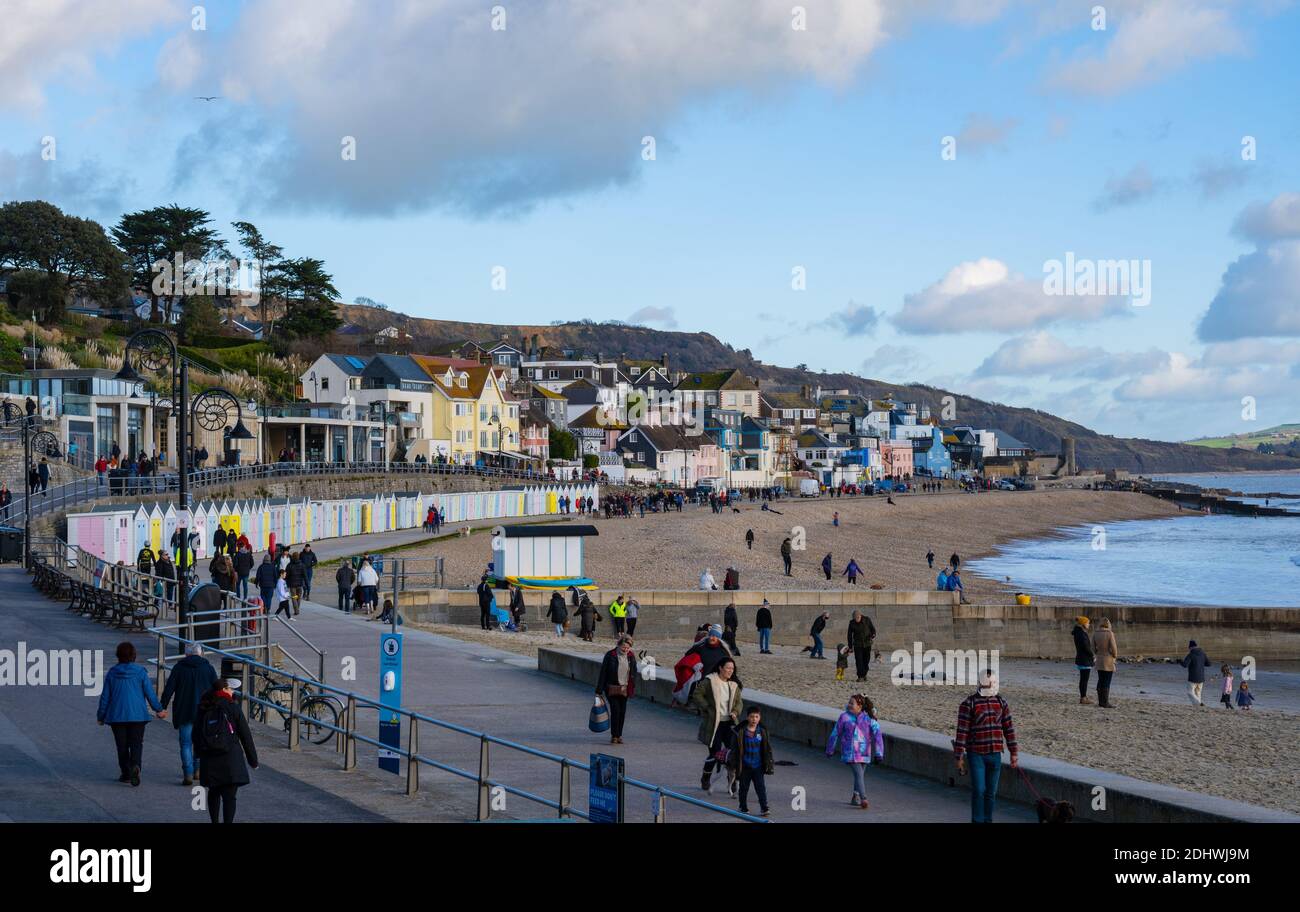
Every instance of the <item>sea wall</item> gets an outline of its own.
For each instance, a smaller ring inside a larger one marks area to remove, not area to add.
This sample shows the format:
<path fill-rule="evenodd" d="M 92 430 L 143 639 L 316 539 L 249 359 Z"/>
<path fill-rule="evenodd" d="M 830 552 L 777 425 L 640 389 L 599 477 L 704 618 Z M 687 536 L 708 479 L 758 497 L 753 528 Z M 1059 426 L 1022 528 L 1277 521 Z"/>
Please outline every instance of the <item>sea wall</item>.
<path fill-rule="evenodd" d="M 1146 782 L 1043 757 L 1022 755 L 1019 762 L 1038 793 L 1072 803 L 1081 819 L 1103 822 L 1210 823 L 1237 822 L 1300 822 L 1296 815 Z M 885 766 L 967 790 L 969 781 L 956 779 L 949 735 L 886 722 L 883 726 L 885 738 Z M 825 746 L 839 710 L 747 689 L 746 702 L 762 705 L 764 723 L 775 737 L 818 748 Z M 542 648 L 538 653 L 538 671 L 594 685 L 602 657 Z M 671 704 L 672 669 L 656 670 L 655 679 L 638 681 L 635 697 L 666 705 Z M 1005 766 L 998 788 L 999 799 L 1031 804 L 1036 800 L 1022 778 Z M 1098 787 L 1104 789 L 1105 808 L 1095 808 Z"/>
<path fill-rule="evenodd" d="M 824 640 L 831 646 L 845 639 L 846 626 L 855 609 L 870 617 L 877 630 L 876 648 L 885 654 L 921 643 L 924 649 L 992 649 L 1007 657 L 1073 658 L 1071 631 L 1076 615 L 1110 619 L 1122 656 L 1183 656 L 1189 640 L 1196 639 L 1215 660 L 1239 662 L 1247 655 L 1262 661 L 1300 660 L 1300 608 L 1214 608 L 1138 605 L 1039 606 L 959 604 L 952 593 L 924 591 L 809 591 L 766 592 L 628 591 L 640 604 L 636 635 L 653 639 L 691 639 L 700 623 L 721 623 L 724 608 L 734 599 L 741 623 L 739 635 L 743 642 L 755 642 L 754 612 L 766 595 L 771 605 L 774 622 L 773 641 L 785 645 L 808 645 L 810 624 L 824 610 L 831 614 Z M 441 590 L 404 591 L 398 600 L 405 615 L 415 622 L 478 625 L 477 595 L 471 590 Z M 549 593 L 526 592 L 527 622 L 544 625 Z M 605 607 L 619 592 L 590 592 L 603 619 L 597 626 L 598 635 L 612 634 Z"/>

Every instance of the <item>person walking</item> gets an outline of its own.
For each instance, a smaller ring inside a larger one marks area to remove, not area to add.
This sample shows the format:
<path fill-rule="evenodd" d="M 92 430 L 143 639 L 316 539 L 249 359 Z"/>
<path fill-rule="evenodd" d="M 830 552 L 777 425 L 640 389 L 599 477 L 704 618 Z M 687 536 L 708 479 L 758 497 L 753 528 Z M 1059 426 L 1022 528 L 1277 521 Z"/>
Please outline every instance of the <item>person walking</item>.
<path fill-rule="evenodd" d="M 813 646 L 811 650 L 810 658 L 815 659 L 825 659 L 824 652 L 824 646 L 821 635 L 825 628 L 830 617 L 829 612 L 823 611 L 814 621 L 810 631 L 810 635 L 813 640 Z"/>
<path fill-rule="evenodd" d="M 565 624 L 568 618 L 568 610 L 563 595 L 558 591 L 554 591 L 551 597 L 546 617 L 550 622 L 554 624 L 557 637 L 563 638 L 565 634 Z"/>
<path fill-rule="evenodd" d="M 833 563 L 832 558 L 832 554 L 828 552 L 821 561 L 821 567 L 825 575 L 826 580 L 829 581 L 832 579 Z"/>
<path fill-rule="evenodd" d="M 1097 631 L 1093 636 L 1093 645 L 1096 659 L 1098 708 L 1116 708 L 1110 700 L 1111 681 L 1115 672 L 1118 652 L 1117 643 L 1109 618 L 1102 618 Z"/>
<path fill-rule="evenodd" d="M 130 782 L 132 786 L 139 786 L 140 780 L 145 727 L 150 720 L 150 712 L 159 719 L 165 719 L 167 715 L 155 692 L 148 670 L 142 665 L 136 663 L 136 646 L 126 640 L 116 647 L 117 663 L 105 676 L 97 710 L 97 723 L 110 726 L 114 737 L 121 782 Z"/>
<path fill-rule="evenodd" d="M 711 792 L 712 775 L 720 769 L 727 769 L 729 794 L 735 795 L 736 785 L 733 772 L 726 766 L 734 744 L 733 729 L 738 724 L 742 707 L 742 686 L 735 674 L 735 660 L 727 656 L 712 673 L 705 675 L 691 695 L 691 703 L 700 712 L 701 720 L 697 735 L 699 740 L 708 746 L 708 753 L 703 767 L 701 785 L 704 791 Z"/>
<path fill-rule="evenodd" d="M 219 525 L 214 535 L 213 541 L 214 553 L 221 554 L 225 549 L 227 534 L 225 528 Z"/>
<path fill-rule="evenodd" d="M 580 622 L 580 639 L 589 642 L 593 641 L 595 625 L 601 619 L 595 606 L 586 592 L 575 593 L 577 600 L 577 605 L 574 611 Z"/>
<path fill-rule="evenodd" d="M 1203 706 L 1202 697 L 1202 689 L 1205 682 L 1205 672 L 1210 661 L 1203 648 L 1199 647 L 1195 640 L 1190 640 L 1188 645 L 1189 651 L 1179 664 L 1188 669 L 1188 696 L 1193 704 Z"/>
<path fill-rule="evenodd" d="M 480 629 L 487 631 L 493 629 L 493 622 L 491 610 L 493 606 L 493 591 L 487 575 L 483 574 L 476 589 L 480 615 Z"/>
<path fill-rule="evenodd" d="M 352 606 L 352 590 L 356 580 L 356 573 L 347 559 L 341 560 L 335 574 L 338 598 L 338 610 L 350 615 Z"/>
<path fill-rule="evenodd" d="M 861 575 L 861 569 L 855 559 L 851 559 L 842 574 L 847 577 L 849 584 L 856 586 L 858 576 Z"/>
<path fill-rule="evenodd" d="M 992 823 L 995 808 L 1004 744 L 1010 753 L 1010 766 L 1015 769 L 1018 765 L 1018 746 L 1008 701 L 998 695 L 998 676 L 990 669 L 981 674 L 977 690 L 959 705 L 956 738 L 953 743 L 958 775 L 966 775 L 968 757 L 971 778 L 973 823 Z"/>
<path fill-rule="evenodd" d="M 273 561 L 271 553 L 269 551 L 264 555 L 262 563 L 257 567 L 254 579 L 260 593 L 264 611 L 269 612 L 273 610 L 275 593 L 279 576 L 279 569 Z"/>
<path fill-rule="evenodd" d="M 954 571 L 959 569 L 961 561 L 960 556 L 955 552 L 950 557 L 949 564 L 953 569 Z"/>
<path fill-rule="evenodd" d="M 199 703 L 195 723 L 198 739 L 200 782 L 207 790 L 208 811 L 211 823 L 233 823 L 236 815 L 236 790 L 250 782 L 249 768 L 257 769 L 259 765 L 257 752 L 247 721 L 233 696 L 238 681 L 232 679 L 219 682 L 204 694 Z"/>
<path fill-rule="evenodd" d="M 195 756 L 193 742 L 193 727 L 201 697 L 213 687 L 217 680 L 217 675 L 210 662 L 204 658 L 201 646 L 196 643 L 188 643 L 184 650 L 185 655 L 173 668 L 167 679 L 161 698 L 161 703 L 164 709 L 171 705 L 172 724 L 178 735 L 183 778 L 182 785 L 192 786 L 195 767 Z"/>
<path fill-rule="evenodd" d="M 737 644 L 736 638 L 739 624 L 737 611 L 734 600 L 724 609 L 723 630 L 723 640 L 727 645 L 733 656 L 737 656 L 741 654 Z"/>
<path fill-rule="evenodd" d="M 509 611 L 512 622 L 517 630 L 526 609 L 524 594 L 522 587 L 516 583 L 510 590 Z"/>
<path fill-rule="evenodd" d="M 853 651 L 857 681 L 865 681 L 869 672 L 869 665 L 875 637 L 877 632 L 871 619 L 856 609 L 848 626 L 847 636 L 848 644 Z"/>
<path fill-rule="evenodd" d="M 627 615 L 627 633 L 629 637 L 634 637 L 639 613 L 639 602 L 634 598 L 630 598 L 626 601 Z"/>
<path fill-rule="evenodd" d="M 300 556 L 300 560 L 303 566 L 304 575 L 303 596 L 310 600 L 314 570 L 318 562 L 317 556 L 311 547 L 311 543 L 305 543 Z"/>
<path fill-rule="evenodd" d="M 1075 665 L 1078 672 L 1079 703 L 1083 706 L 1092 702 L 1087 696 L 1088 684 L 1091 671 L 1095 663 L 1094 649 L 1089 629 L 1090 619 L 1084 616 L 1078 616 L 1072 631 L 1073 642 L 1076 650 Z M 1099 700 L 1100 698 L 1100 678 L 1099 680 Z"/>
<path fill-rule="evenodd" d="M 249 596 L 249 578 L 255 563 L 251 548 L 246 544 L 240 547 L 232 559 L 232 563 L 236 578 L 236 591 L 239 597 L 246 601 Z"/>
<path fill-rule="evenodd" d="M 848 764 L 852 772 L 853 789 L 849 805 L 865 810 L 869 808 L 865 785 L 865 768 L 873 762 L 880 762 L 884 757 L 883 734 L 876 718 L 874 706 L 871 700 L 862 694 L 855 694 L 850 697 L 845 710 L 839 717 L 830 735 L 826 750 L 827 757 L 838 756 L 841 762 Z"/>
<path fill-rule="evenodd" d="M 731 757 L 739 782 L 739 811 L 748 815 L 748 794 L 752 784 L 759 803 L 761 816 L 766 817 L 770 814 L 765 781 L 766 776 L 775 774 L 775 767 L 770 736 L 761 721 L 762 715 L 760 706 L 752 705 L 746 708 L 744 723 L 736 736 L 736 749 Z"/>
<path fill-rule="evenodd" d="M 292 596 L 286 577 L 287 571 L 279 571 L 273 597 L 276 608 L 274 616 L 279 616 L 282 612 L 289 618 L 293 617 L 291 600 Z"/>
<path fill-rule="evenodd" d="M 935 554 L 932 547 L 927 550 L 926 558 L 929 569 L 933 569 L 934 564 Z"/>
<path fill-rule="evenodd" d="M 618 637 L 616 647 L 605 654 L 594 692 L 604 700 L 609 709 L 610 719 L 610 740 L 612 744 L 621 744 L 628 702 L 634 695 L 637 667 L 632 648 L 633 642 L 630 636 L 623 634 Z"/>
<path fill-rule="evenodd" d="M 784 576 L 792 576 L 792 547 L 790 538 L 785 538 L 780 547 L 780 552 L 784 565 Z"/>
<path fill-rule="evenodd" d="M 295 552 L 291 554 L 285 573 L 286 581 L 290 591 L 294 616 L 298 616 L 306 585 L 306 570 L 300 554 Z"/>
<path fill-rule="evenodd" d="M 770 649 L 771 639 L 771 632 L 773 628 L 773 620 L 769 601 L 765 598 L 756 613 L 755 625 L 758 632 L 760 649 L 760 654 L 772 654 Z"/>
<path fill-rule="evenodd" d="M 752 550 L 755 537 L 752 528 L 747 530 L 745 537 L 747 548 L 747 550 Z"/>
<path fill-rule="evenodd" d="M 175 599 L 175 591 L 176 569 L 168 552 L 164 549 L 160 549 L 154 568 L 154 575 L 162 582 L 163 590 L 163 600 L 169 604 Z"/>
<path fill-rule="evenodd" d="M 43 496 L 48 496 L 50 469 L 47 459 L 42 457 L 38 466 L 38 475 L 41 492 Z"/>

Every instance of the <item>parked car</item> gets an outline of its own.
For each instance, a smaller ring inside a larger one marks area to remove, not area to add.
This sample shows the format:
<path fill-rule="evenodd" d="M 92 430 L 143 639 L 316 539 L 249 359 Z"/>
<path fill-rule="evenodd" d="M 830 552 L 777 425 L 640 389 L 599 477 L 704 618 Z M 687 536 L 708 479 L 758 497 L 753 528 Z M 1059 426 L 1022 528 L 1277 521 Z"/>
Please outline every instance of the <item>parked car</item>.
<path fill-rule="evenodd" d="M 1014 491 L 1017 489 L 1015 484 L 1011 481 L 1006 479 L 1001 479 L 996 484 L 997 489 L 1005 491 Z"/>

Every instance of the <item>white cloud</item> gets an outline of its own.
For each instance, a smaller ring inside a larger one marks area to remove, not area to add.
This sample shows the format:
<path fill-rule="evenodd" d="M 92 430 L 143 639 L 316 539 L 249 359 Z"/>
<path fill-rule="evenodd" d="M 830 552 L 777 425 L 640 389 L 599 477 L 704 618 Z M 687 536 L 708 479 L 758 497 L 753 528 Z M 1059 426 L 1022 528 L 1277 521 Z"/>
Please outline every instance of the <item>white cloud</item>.
<path fill-rule="evenodd" d="M 114 219 L 122 212 L 122 200 L 134 189 L 134 183 L 128 176 L 105 169 L 97 159 L 76 159 L 61 151 L 53 161 L 42 158 L 40 145 L 32 145 L 27 152 L 16 154 L 0 149 L 0 201 L 40 199 L 50 202 L 77 216 L 105 220 Z"/>
<path fill-rule="evenodd" d="M 94 58 L 121 40 L 142 37 L 158 27 L 176 22 L 187 13 L 189 5 L 167 0 L 101 0 L 91 3 L 80 0 L 5 0 L 0 13 L 0 97 L 0 106 L 34 111 L 43 107 L 47 81 L 58 79 L 89 81 L 94 79 Z"/>
<path fill-rule="evenodd" d="M 884 343 L 864 359 L 861 370 L 869 376 L 879 376 L 883 374 L 902 375 L 907 374 L 911 380 L 926 366 L 926 360 L 921 351 L 912 347 Z"/>
<path fill-rule="evenodd" d="M 879 323 L 880 313 L 870 305 L 859 305 L 851 300 L 846 307 L 833 313 L 824 320 L 810 327 L 829 328 L 849 336 L 862 336 L 872 334 Z"/>
<path fill-rule="evenodd" d="M 1300 193 L 1283 193 L 1267 203 L 1253 203 L 1245 208 L 1234 223 L 1233 232 L 1254 241 L 1258 247 L 1227 266 L 1219 289 L 1197 327 L 1197 335 L 1202 341 L 1217 342 L 1254 337 L 1281 336 L 1287 337 L 1300 336 Z"/>
<path fill-rule="evenodd" d="M 1269 364 L 1274 365 L 1300 364 L 1300 342 L 1277 343 L 1259 339 L 1241 339 L 1228 342 L 1215 343 L 1207 346 L 1200 359 L 1203 364 L 1216 367 Z"/>
<path fill-rule="evenodd" d="M 1272 241 L 1300 237 L 1300 193 L 1284 192 L 1268 202 L 1254 202 L 1245 207 L 1233 224 L 1233 234 L 1259 244 L 1265 244 Z"/>
<path fill-rule="evenodd" d="M 1044 290 L 1042 281 L 1033 281 L 1010 271 L 1006 264 L 994 259 L 984 258 L 956 266 L 942 279 L 919 292 L 905 296 L 902 309 L 890 319 L 904 332 L 919 334 L 974 332 L 1011 332 L 1035 328 L 1059 321 L 1088 321 L 1128 312 L 1127 299 L 1121 296 L 1085 295 L 1049 295 Z"/>
<path fill-rule="evenodd" d="M 506 29 L 491 29 L 491 5 L 472 0 L 447 0 L 434 4 L 324 0 L 304 16 L 300 0 L 249 0 L 225 47 L 211 51 L 199 79 L 244 108 L 190 138 L 174 167 L 178 176 L 190 173 L 217 141 L 243 145 L 239 172 L 226 175 L 249 196 L 273 206 L 383 213 L 443 206 L 475 214 L 512 214 L 542 201 L 633 181 L 656 162 L 642 159 L 642 137 L 654 136 L 660 160 L 670 149 L 672 128 L 687 106 L 728 91 L 766 91 L 808 78 L 836 88 L 846 85 L 886 36 L 883 23 L 892 0 L 806 0 L 807 30 L 791 28 L 791 3 L 774 0 L 656 0 L 607 0 L 601 3 L 536 0 L 527 4 L 506 4 Z M 356 137 L 357 161 L 342 161 L 339 148 L 343 136 Z"/>
<path fill-rule="evenodd" d="M 635 311 L 627 318 L 628 322 L 636 324 L 653 323 L 668 329 L 676 328 L 678 324 L 675 317 L 675 313 L 673 307 L 645 306 Z"/>
<path fill-rule="evenodd" d="M 1213 0 L 1152 0 L 1138 4 L 1102 3 L 1108 10 L 1107 31 L 1092 33 L 1098 37 L 1114 34 L 1100 53 L 1086 52 L 1058 66 L 1049 76 L 1049 84 L 1087 95 L 1114 95 L 1134 87 L 1160 80 L 1198 61 L 1228 54 L 1242 53 L 1246 48 L 1246 41 L 1233 22 L 1224 2 Z M 1082 17 L 1087 8 L 1075 3 L 1076 16 Z M 1087 20 L 1076 19 L 1076 27 L 1085 28 Z"/>
<path fill-rule="evenodd" d="M 1109 352 L 1099 347 L 1073 346 L 1044 330 L 1015 337 L 1004 342 L 979 365 L 974 372 L 976 376 L 998 376 L 1089 377 L 1101 380 L 1113 379 L 1157 368 L 1169 361 L 1166 353 L 1153 349 L 1146 352 Z"/>
<path fill-rule="evenodd" d="M 1133 378 L 1116 388 L 1114 395 L 1117 401 L 1184 401 L 1207 402 L 1247 396 L 1261 397 L 1273 394 L 1285 394 L 1293 401 L 1297 386 L 1284 369 L 1274 366 L 1211 366 L 1181 353 L 1171 353 L 1168 362 L 1160 368 Z"/>
<path fill-rule="evenodd" d="M 1163 183 L 1154 178 L 1145 164 L 1138 164 L 1121 176 L 1108 179 L 1101 194 L 1093 203 L 1100 212 L 1138 203 L 1153 196 L 1163 187 Z"/>

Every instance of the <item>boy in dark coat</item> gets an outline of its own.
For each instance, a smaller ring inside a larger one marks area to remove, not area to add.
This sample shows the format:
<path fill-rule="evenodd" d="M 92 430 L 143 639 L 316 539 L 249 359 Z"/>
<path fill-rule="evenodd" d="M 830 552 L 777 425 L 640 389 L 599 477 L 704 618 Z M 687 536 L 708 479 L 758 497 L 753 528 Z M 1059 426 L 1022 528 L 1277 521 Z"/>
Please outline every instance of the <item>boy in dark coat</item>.
<path fill-rule="evenodd" d="M 207 790 L 208 809 L 211 822 L 233 823 L 235 817 L 237 788 L 250 782 L 249 767 L 256 769 L 259 765 L 256 749 L 246 720 L 232 694 L 232 689 L 239 682 L 219 681 L 216 688 L 205 693 L 200 702 L 194 727 L 199 739 L 197 752 L 200 760 L 200 782 Z M 206 744 L 208 730 L 219 732 L 225 727 L 225 749 L 210 747 Z"/>

